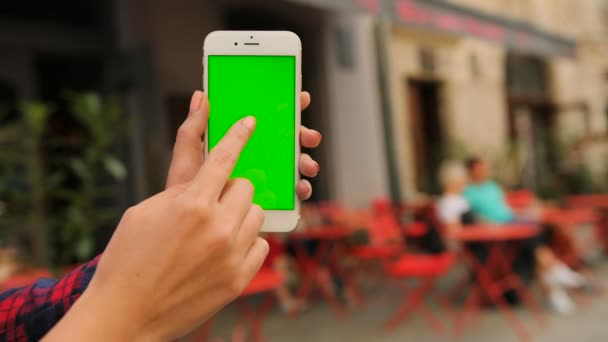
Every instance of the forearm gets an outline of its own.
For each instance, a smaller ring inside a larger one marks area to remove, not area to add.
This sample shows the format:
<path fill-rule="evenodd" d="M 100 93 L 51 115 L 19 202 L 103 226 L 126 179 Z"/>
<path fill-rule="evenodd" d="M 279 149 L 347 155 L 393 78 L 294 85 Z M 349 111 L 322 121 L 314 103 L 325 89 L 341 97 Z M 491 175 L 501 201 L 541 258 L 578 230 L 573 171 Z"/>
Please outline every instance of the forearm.
<path fill-rule="evenodd" d="M 80 299 L 77 300 L 73 306 L 64 317 L 49 333 L 42 341 L 47 342 L 58 342 L 71 340 L 76 341 L 102 342 L 109 341 L 158 341 L 150 336 L 144 338 L 145 331 L 139 325 L 137 320 L 128 313 L 126 305 L 128 301 L 121 303 L 91 291 L 87 290 Z"/>
<path fill-rule="evenodd" d="M 445 225 L 445 234 L 446 232 L 448 236 L 451 236 L 456 234 L 460 232 L 462 228 L 462 226 L 460 223 L 456 222 L 452 223 L 450 223 Z"/>

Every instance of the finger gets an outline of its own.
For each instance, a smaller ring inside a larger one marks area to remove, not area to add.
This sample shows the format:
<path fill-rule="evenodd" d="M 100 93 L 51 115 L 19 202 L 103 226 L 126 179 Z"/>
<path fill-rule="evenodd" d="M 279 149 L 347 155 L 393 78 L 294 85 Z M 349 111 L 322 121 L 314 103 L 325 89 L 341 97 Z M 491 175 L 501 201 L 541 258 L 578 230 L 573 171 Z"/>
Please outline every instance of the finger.
<path fill-rule="evenodd" d="M 242 178 L 237 178 L 229 181 L 224 189 L 220 198 L 220 203 L 226 211 L 226 220 L 232 220 L 234 225 L 238 229 L 248 213 L 251 207 L 255 191 L 253 184 L 249 180 Z"/>
<path fill-rule="evenodd" d="M 235 123 L 221 140 L 213 149 L 209 154 L 208 159 L 203 165 L 197 175 L 193 183 L 193 190 L 204 196 L 211 196 L 210 198 L 218 199 L 225 186 L 228 181 L 242 151 L 254 131 L 256 122 L 254 117 L 248 116 Z"/>
<path fill-rule="evenodd" d="M 301 174 L 307 177 L 316 177 L 320 169 L 320 168 L 319 164 L 310 157 L 311 156 L 305 153 L 302 153 L 300 156 L 299 165 L 299 169 Z"/>
<path fill-rule="evenodd" d="M 253 243 L 247 252 L 243 261 L 241 271 L 243 283 L 245 288 L 257 273 L 260 269 L 269 252 L 269 246 L 267 241 L 260 237 L 256 237 Z"/>
<path fill-rule="evenodd" d="M 167 188 L 178 184 L 186 183 L 192 180 L 202 165 L 203 159 L 203 155 L 201 147 L 201 139 L 206 129 L 209 111 L 207 96 L 202 91 L 195 91 L 192 97 L 188 116 L 178 130 L 171 163 L 169 170 L 166 186 Z"/>
<path fill-rule="evenodd" d="M 322 140 L 322 136 L 320 132 L 308 128 L 304 126 L 300 126 L 300 140 L 302 147 L 309 148 L 315 148 L 319 146 Z"/>
<path fill-rule="evenodd" d="M 236 246 L 243 249 L 243 256 L 245 256 L 248 250 L 260 233 L 261 228 L 262 229 L 265 219 L 265 215 L 264 211 L 260 206 L 256 205 L 250 205 L 247 213 L 240 227 L 237 237 Z"/>
<path fill-rule="evenodd" d="M 297 193 L 299 199 L 302 200 L 309 200 L 312 195 L 312 186 L 308 180 L 304 179 L 299 181 L 296 187 L 296 195 Z"/>
<path fill-rule="evenodd" d="M 304 111 L 310 105 L 311 101 L 311 97 L 309 93 L 305 91 L 304 90 L 301 94 L 300 105 L 301 103 L 301 110 Z"/>

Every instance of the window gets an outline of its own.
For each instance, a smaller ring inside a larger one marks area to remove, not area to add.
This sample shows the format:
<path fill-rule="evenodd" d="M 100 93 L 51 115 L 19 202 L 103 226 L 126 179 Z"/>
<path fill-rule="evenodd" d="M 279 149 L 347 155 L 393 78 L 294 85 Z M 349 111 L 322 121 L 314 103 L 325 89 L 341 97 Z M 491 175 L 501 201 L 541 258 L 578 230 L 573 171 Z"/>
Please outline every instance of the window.
<path fill-rule="evenodd" d="M 429 47 L 421 47 L 419 51 L 419 57 L 420 69 L 424 72 L 430 74 L 436 72 L 436 66 L 435 53 L 433 49 Z"/>
<path fill-rule="evenodd" d="M 542 59 L 536 57 L 512 54 L 509 54 L 507 60 L 507 88 L 510 96 L 541 97 L 546 97 L 549 91 L 548 82 L 548 72 L 546 64 Z"/>

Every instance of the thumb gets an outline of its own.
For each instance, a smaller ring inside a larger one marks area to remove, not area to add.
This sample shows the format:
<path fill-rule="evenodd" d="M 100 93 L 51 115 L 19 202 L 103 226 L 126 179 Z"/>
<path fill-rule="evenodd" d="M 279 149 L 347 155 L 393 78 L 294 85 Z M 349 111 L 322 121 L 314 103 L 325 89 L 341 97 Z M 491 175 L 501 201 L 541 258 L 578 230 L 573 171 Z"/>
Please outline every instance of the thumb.
<path fill-rule="evenodd" d="M 202 138 L 207 127 L 209 112 L 209 105 L 207 97 L 203 92 L 196 90 L 192 97 L 188 116 L 178 130 L 166 186 L 168 188 L 177 184 L 182 184 L 192 180 L 202 165 L 203 161 L 203 155 Z"/>

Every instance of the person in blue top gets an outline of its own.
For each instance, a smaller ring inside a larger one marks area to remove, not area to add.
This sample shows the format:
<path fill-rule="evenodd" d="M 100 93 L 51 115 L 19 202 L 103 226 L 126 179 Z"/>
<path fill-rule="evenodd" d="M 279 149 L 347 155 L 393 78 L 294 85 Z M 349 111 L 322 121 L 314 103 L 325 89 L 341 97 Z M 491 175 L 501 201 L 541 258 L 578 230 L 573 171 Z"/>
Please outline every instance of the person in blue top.
<path fill-rule="evenodd" d="M 502 189 L 495 181 L 491 180 L 490 168 L 484 160 L 479 158 L 472 158 L 467 161 L 467 166 L 471 183 L 465 188 L 464 195 L 465 199 L 469 202 L 471 209 L 480 220 L 492 223 L 509 223 L 515 221 L 515 215 L 507 203 Z"/>
<path fill-rule="evenodd" d="M 547 291 L 549 302 L 555 311 L 562 314 L 571 314 L 575 308 L 574 302 L 570 298 L 566 290 L 572 288 L 576 288 L 586 285 L 586 279 L 561 262 L 547 245 L 547 240 L 551 238 L 552 228 L 544 226 L 539 235 L 524 242 L 520 254 L 514 263 L 513 268 L 526 283 L 536 272 Z M 505 195 L 500 185 L 491 179 L 490 167 L 485 160 L 478 158 L 471 158 L 466 163 L 468 171 L 470 184 L 464 189 L 464 195 L 477 221 L 496 224 L 499 229 L 501 224 L 518 223 L 539 224 L 525 215 L 516 214 L 506 201 Z M 483 258 L 485 247 L 481 246 L 476 246 L 478 257 Z"/>

